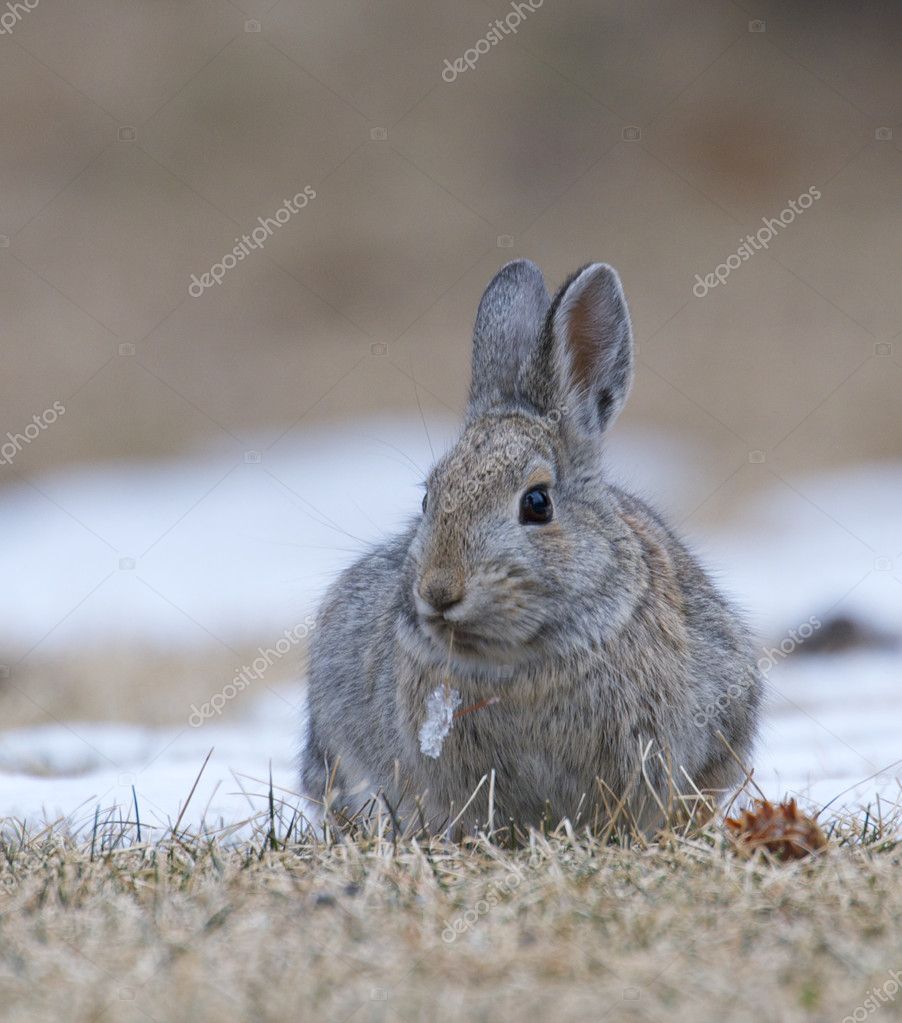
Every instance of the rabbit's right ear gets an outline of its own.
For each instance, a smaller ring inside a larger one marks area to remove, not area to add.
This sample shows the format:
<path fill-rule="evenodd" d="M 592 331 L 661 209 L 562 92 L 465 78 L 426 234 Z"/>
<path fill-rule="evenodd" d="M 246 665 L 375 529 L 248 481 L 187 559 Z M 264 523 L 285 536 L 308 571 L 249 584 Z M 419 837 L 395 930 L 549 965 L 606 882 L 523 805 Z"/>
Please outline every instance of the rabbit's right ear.
<path fill-rule="evenodd" d="M 518 404 L 518 380 L 529 355 L 537 342 L 551 304 L 542 273 L 530 260 L 518 260 L 505 265 L 490 282 L 480 302 L 474 329 L 471 384 L 468 411 L 471 416 L 501 404 Z"/>
<path fill-rule="evenodd" d="M 582 268 L 567 281 L 555 296 L 544 332 L 533 354 L 526 375 L 526 392 L 536 407 L 548 411 L 556 407 L 566 408 L 568 421 L 587 439 L 598 439 L 614 420 L 625 402 L 633 377 L 633 345 L 629 313 L 618 274 L 608 264 L 596 263 Z"/>

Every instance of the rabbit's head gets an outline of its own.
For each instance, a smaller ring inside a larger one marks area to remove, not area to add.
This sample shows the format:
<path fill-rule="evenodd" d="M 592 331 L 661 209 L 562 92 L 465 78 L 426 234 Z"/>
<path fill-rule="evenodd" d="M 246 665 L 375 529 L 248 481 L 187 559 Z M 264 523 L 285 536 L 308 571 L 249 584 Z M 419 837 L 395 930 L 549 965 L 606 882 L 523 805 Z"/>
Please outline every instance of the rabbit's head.
<path fill-rule="evenodd" d="M 551 300 L 537 266 L 523 259 L 506 265 L 490 283 L 480 303 L 474 331 L 472 379 L 466 425 L 459 441 L 433 468 L 408 558 L 408 638 L 434 660 L 449 654 L 471 667 L 502 668 L 550 654 L 577 654 L 596 645 L 624 612 L 623 591 L 630 588 L 629 572 L 623 574 L 622 527 L 610 509 L 600 467 L 602 436 L 624 404 L 632 378 L 632 342 L 628 311 L 617 273 L 606 264 L 592 264 L 574 274 Z"/>

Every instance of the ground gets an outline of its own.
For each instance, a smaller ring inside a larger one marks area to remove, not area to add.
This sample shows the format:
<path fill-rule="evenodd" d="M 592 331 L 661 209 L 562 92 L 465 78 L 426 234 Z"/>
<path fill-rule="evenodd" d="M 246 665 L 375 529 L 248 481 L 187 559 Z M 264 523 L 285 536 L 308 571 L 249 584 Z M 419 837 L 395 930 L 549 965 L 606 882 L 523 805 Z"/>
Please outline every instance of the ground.
<path fill-rule="evenodd" d="M 178 830 L 150 845 L 131 825 L 100 821 L 75 837 L 62 825 L 26 834 L 7 823 L 0 866 L 0 1001 L 7 1021 L 283 1021 L 523 1020 L 825 1021 L 868 1018 L 868 1005 L 885 1007 L 881 1019 L 899 1018 L 902 996 L 892 1003 L 902 961 L 902 893 L 896 821 L 869 816 L 825 822 L 831 839 L 824 854 L 789 863 L 737 855 L 716 819 L 700 830 L 667 834 L 655 843 L 610 844 L 563 829 L 549 836 L 534 835 L 516 849 L 484 838 L 462 846 L 422 837 L 392 841 L 387 823 L 353 835 L 332 832 L 304 838 L 279 810 L 262 818 L 255 834 L 235 844 Z"/>

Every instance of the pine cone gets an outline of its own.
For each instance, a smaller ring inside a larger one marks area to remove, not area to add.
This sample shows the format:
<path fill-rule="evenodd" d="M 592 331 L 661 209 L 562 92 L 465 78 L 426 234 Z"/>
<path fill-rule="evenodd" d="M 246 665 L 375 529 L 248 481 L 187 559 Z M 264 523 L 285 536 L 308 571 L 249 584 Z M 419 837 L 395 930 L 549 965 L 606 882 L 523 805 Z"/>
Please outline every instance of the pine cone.
<path fill-rule="evenodd" d="M 801 859 L 826 847 L 827 843 L 826 837 L 816 821 L 798 810 L 795 799 L 775 805 L 767 800 L 756 800 L 752 809 L 744 811 L 739 818 L 728 818 L 725 822 L 728 832 L 740 852 L 749 856 L 760 848 L 766 849 L 780 860 Z"/>

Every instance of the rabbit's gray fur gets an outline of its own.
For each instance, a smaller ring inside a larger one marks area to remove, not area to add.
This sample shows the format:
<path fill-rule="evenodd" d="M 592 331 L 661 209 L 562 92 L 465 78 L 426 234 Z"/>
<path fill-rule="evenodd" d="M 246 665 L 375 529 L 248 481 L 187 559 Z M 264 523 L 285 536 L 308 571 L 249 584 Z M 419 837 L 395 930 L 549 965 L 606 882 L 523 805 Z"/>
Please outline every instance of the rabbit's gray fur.
<path fill-rule="evenodd" d="M 641 827 L 653 826 L 656 813 L 650 787 L 665 801 L 673 783 L 683 792 L 723 790 L 742 774 L 718 731 L 741 760 L 751 753 L 759 709 L 760 681 L 743 621 L 720 596 L 688 550 L 645 503 L 604 481 L 601 437 L 625 401 L 632 377 L 632 341 L 627 309 L 617 273 L 605 264 L 593 264 L 571 276 L 551 302 L 539 269 L 525 260 L 506 265 L 489 285 L 477 314 L 468 418 L 459 442 L 429 473 L 427 509 L 400 536 L 377 547 L 342 574 L 327 595 L 318 618 L 311 655 L 308 732 L 302 758 L 302 784 L 308 796 L 355 809 L 381 791 L 398 814 L 410 814 L 416 801 L 434 825 L 461 810 L 485 774 L 495 769 L 495 823 L 583 816 L 622 797 Z M 499 702 L 456 719 L 436 760 L 421 753 L 418 736 L 430 694 L 444 684 L 460 693 L 463 709 L 495 695 Z M 555 513 L 549 524 L 520 524 L 519 505 L 525 489 L 547 482 Z M 486 785 L 461 820 L 466 829 L 486 820 Z M 441 621 L 424 620 L 431 607 L 457 599 Z"/>

